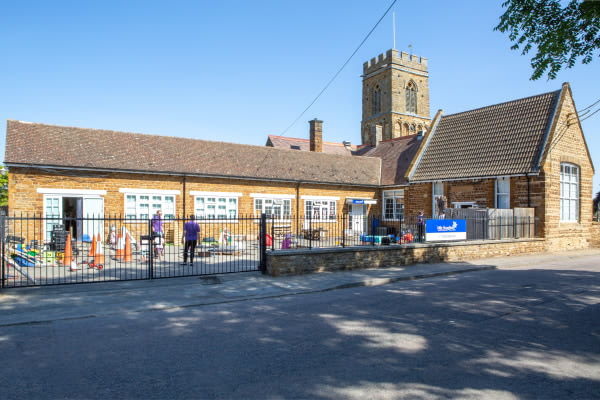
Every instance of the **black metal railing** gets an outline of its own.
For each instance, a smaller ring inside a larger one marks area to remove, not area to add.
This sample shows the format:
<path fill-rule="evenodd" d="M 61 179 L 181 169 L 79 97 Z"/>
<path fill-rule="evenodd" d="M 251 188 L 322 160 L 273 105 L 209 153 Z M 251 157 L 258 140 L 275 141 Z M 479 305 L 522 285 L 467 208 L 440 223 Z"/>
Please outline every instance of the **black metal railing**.
<path fill-rule="evenodd" d="M 149 279 L 255 271 L 260 269 L 261 255 L 259 241 L 260 219 L 253 216 L 242 216 L 226 219 L 197 219 L 200 229 L 194 251 L 184 259 L 183 225 L 190 219 L 177 218 L 162 220 L 162 232 L 154 232 L 152 221 L 147 219 L 124 218 L 120 215 L 84 218 L 58 218 L 35 215 L 0 216 L 0 260 L 2 287 L 33 286 Z"/>
<path fill-rule="evenodd" d="M 405 245 L 427 242 L 427 216 L 406 216 L 397 220 L 384 220 L 375 216 L 338 215 L 319 218 L 288 216 L 281 218 L 263 214 L 220 219 L 197 219 L 200 229 L 195 248 L 191 255 L 184 256 L 183 228 L 188 218 L 163 219 L 161 232 L 156 232 L 150 219 L 125 218 L 119 215 L 84 218 L 62 218 L 34 215 L 0 216 L 0 260 L 2 287 L 34 286 L 179 277 L 265 270 L 267 250 L 330 248 L 356 246 Z M 468 217 L 466 221 L 466 240 L 492 240 L 535 237 L 536 223 L 534 218 L 510 218 Z"/>

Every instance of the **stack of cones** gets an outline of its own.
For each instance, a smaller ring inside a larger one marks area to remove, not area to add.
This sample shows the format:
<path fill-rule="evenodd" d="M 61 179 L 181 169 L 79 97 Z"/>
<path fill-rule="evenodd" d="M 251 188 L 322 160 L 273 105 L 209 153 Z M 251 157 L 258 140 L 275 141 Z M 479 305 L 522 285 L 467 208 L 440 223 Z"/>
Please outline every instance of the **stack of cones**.
<path fill-rule="evenodd" d="M 125 247 L 122 260 L 124 262 L 132 262 L 132 251 L 131 246 L 130 235 L 126 233 Z"/>
<path fill-rule="evenodd" d="M 104 263 L 104 251 L 103 246 L 101 242 L 100 234 L 98 233 L 97 239 L 94 242 L 93 248 L 95 249 L 94 253 L 94 257 L 93 264 L 100 269 L 102 268 L 102 264 Z"/>
<path fill-rule="evenodd" d="M 77 269 L 77 265 L 73 258 L 72 246 L 71 241 L 71 234 L 69 233 L 66 240 L 64 254 L 63 265 L 68 266 L 70 267 L 71 271 L 76 271 Z"/>
<path fill-rule="evenodd" d="M 122 257 L 123 253 L 123 247 L 124 247 L 121 235 L 119 232 L 116 243 L 116 252 L 115 256 L 118 260 L 119 259 Z"/>
<path fill-rule="evenodd" d="M 133 262 L 132 253 L 131 242 L 129 234 L 124 227 L 122 230 L 122 236 L 120 233 L 117 242 L 116 255 L 115 253 L 116 258 L 123 262 Z"/>
<path fill-rule="evenodd" d="M 88 253 L 89 258 L 90 257 L 93 257 L 95 255 L 96 249 L 96 241 L 94 237 L 92 237 L 92 245 Z"/>

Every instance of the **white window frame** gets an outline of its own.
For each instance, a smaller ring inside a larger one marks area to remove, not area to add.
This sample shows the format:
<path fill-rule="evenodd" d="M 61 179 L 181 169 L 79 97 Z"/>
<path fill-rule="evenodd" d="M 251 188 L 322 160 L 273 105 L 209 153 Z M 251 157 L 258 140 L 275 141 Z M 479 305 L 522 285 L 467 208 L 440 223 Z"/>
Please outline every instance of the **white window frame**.
<path fill-rule="evenodd" d="M 510 177 L 506 176 L 498 177 L 495 181 L 495 208 L 510 209 Z M 506 199 L 507 205 L 506 207 L 501 207 L 501 203 L 500 199 Z M 507 188 L 501 188 L 502 184 L 500 183 L 506 183 Z"/>
<path fill-rule="evenodd" d="M 443 196 L 444 194 L 444 182 L 440 181 L 438 182 L 432 182 L 432 217 L 436 217 L 438 215 L 437 204 L 437 198 Z"/>
<path fill-rule="evenodd" d="M 580 185 L 579 181 L 580 177 L 580 169 L 577 165 L 569 163 L 560 163 L 560 222 L 579 222 L 579 191 Z"/>
<path fill-rule="evenodd" d="M 253 206 L 255 217 L 260 218 L 261 214 L 263 213 L 267 214 L 267 218 L 270 219 L 272 214 L 267 212 L 269 203 L 271 206 L 271 210 L 273 210 L 273 206 L 279 206 L 279 215 L 275 215 L 275 220 L 282 222 L 291 222 L 292 206 L 292 200 L 296 197 L 293 195 L 271 194 L 261 194 L 251 193 L 250 195 L 253 199 Z M 289 214 L 284 214 L 286 203 L 289 208 Z M 258 213 L 257 210 L 261 210 Z"/>
<path fill-rule="evenodd" d="M 164 221 L 176 218 L 176 196 L 180 194 L 180 190 L 164 190 L 142 189 L 120 188 L 119 191 L 124 194 L 124 212 L 125 218 L 145 221 L 150 219 L 155 215 L 157 210 L 161 209 Z M 172 202 L 166 200 L 172 197 Z M 147 203 L 147 208 L 143 207 Z"/>
<path fill-rule="evenodd" d="M 310 196 L 306 195 L 301 197 L 304 201 L 304 217 L 305 221 L 332 223 L 337 221 L 337 214 L 339 197 L 321 196 Z"/>
<path fill-rule="evenodd" d="M 194 212 L 197 222 L 202 223 L 208 223 L 214 220 L 226 220 L 227 222 L 238 223 L 239 198 L 242 197 L 242 193 L 224 192 L 210 192 L 190 191 L 190 195 L 194 196 Z M 207 211 L 209 206 L 214 205 L 214 215 L 210 216 Z M 219 218 L 219 211 L 220 207 L 225 210 L 225 218 Z M 199 206 L 200 202 L 204 205 L 203 212 L 198 212 L 202 209 Z"/>
<path fill-rule="evenodd" d="M 383 211 L 382 219 L 386 221 L 400 221 L 404 219 L 404 211 L 405 189 L 397 189 L 393 190 L 383 191 L 382 195 Z M 398 199 L 402 199 L 400 204 L 401 206 L 399 211 L 398 209 Z M 390 200 L 391 210 L 389 210 L 388 200 Z M 391 218 L 388 218 L 388 210 L 392 216 Z"/>

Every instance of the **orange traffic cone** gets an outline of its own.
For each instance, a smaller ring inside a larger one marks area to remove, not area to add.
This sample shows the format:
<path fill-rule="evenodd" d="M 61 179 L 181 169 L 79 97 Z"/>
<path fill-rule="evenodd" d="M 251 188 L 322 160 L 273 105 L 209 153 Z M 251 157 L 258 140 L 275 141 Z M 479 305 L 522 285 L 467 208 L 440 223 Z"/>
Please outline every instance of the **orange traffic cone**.
<path fill-rule="evenodd" d="M 97 240 L 99 244 L 102 243 L 101 237 L 99 232 L 97 235 Z"/>
<path fill-rule="evenodd" d="M 92 236 L 92 245 L 88 253 L 88 257 L 89 256 L 93 257 L 95 255 L 96 249 L 96 241 Z"/>
<path fill-rule="evenodd" d="M 123 254 L 122 245 L 122 239 L 120 233 L 119 233 L 117 238 L 116 251 L 116 255 L 115 253 L 116 258 L 121 258 Z"/>
<path fill-rule="evenodd" d="M 65 249 L 64 254 L 63 265 L 67 266 L 71 266 L 70 267 L 72 271 L 77 270 L 77 266 L 75 260 L 74 262 L 73 257 L 71 239 L 71 235 L 69 232 L 65 245 Z"/>
<path fill-rule="evenodd" d="M 131 262 L 132 260 L 132 251 L 131 246 L 130 237 L 127 233 L 125 243 L 125 247 L 122 261 L 125 262 Z"/>
<path fill-rule="evenodd" d="M 101 266 L 104 262 L 104 251 L 102 243 L 101 244 L 100 239 L 98 236 L 98 242 L 96 246 L 96 251 L 94 255 L 94 259 L 93 263 L 97 266 Z"/>

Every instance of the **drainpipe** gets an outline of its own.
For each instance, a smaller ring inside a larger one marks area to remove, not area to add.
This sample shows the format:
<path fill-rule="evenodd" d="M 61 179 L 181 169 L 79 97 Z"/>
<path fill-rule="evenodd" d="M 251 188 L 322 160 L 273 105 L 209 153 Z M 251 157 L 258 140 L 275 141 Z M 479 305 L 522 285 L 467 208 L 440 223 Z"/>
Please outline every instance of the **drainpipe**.
<path fill-rule="evenodd" d="M 531 207 L 530 194 L 530 175 L 527 174 L 526 176 L 527 178 L 527 195 L 528 203 L 527 203 L 529 208 Z"/>
<path fill-rule="evenodd" d="M 297 181 L 296 188 L 296 233 L 296 237 L 299 237 L 299 226 L 300 208 L 300 194 L 299 196 L 300 181 Z"/>
<path fill-rule="evenodd" d="M 186 175 L 183 175 L 183 218 L 185 221 L 186 215 Z"/>

